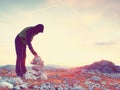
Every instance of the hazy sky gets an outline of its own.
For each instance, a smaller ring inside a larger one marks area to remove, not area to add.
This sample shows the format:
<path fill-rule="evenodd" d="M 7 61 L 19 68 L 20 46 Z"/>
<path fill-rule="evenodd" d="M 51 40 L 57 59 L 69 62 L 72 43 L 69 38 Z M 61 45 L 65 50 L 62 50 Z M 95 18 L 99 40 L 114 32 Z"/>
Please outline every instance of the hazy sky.
<path fill-rule="evenodd" d="M 45 64 L 53 64 L 65 66 L 81 66 L 90 64 L 96 61 L 103 60 L 101 59 L 113 61 L 115 64 L 120 65 L 120 0 L 0 0 L 0 26 L 1 30 L 0 37 L 1 44 L 0 49 L 1 52 L 0 57 L 0 64 L 2 65 L 11 64 L 15 64 L 16 62 L 16 55 L 15 51 L 14 40 L 17 34 L 23 29 L 28 26 L 33 26 L 39 23 L 41 23 L 45 26 L 43 34 L 39 34 L 35 36 L 33 41 L 32 42 L 34 48 L 38 53 L 44 61 Z M 27 47 L 27 52 L 26 65 L 29 65 L 30 62 L 33 58 L 33 56 Z"/>

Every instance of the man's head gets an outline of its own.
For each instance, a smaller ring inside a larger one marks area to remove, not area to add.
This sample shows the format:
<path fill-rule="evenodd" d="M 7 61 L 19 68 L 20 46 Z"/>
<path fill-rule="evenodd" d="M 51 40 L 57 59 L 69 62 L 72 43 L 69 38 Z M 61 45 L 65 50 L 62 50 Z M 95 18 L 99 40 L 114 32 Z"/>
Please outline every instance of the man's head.
<path fill-rule="evenodd" d="M 39 24 L 35 26 L 34 27 L 35 33 L 37 34 L 41 32 L 42 34 L 44 30 L 44 25 L 43 24 Z"/>

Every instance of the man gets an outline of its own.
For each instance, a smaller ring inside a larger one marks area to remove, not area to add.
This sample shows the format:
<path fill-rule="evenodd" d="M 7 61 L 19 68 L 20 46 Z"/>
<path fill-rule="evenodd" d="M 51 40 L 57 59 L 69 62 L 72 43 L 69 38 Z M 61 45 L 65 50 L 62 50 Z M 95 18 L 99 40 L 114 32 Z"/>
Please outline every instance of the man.
<path fill-rule="evenodd" d="M 15 45 L 17 58 L 16 63 L 16 72 L 17 76 L 23 77 L 23 76 L 26 72 L 25 62 L 26 56 L 26 44 L 28 46 L 31 52 L 34 56 L 38 56 L 37 52 L 33 49 L 31 42 L 34 36 L 38 34 L 39 33 L 43 33 L 44 27 L 42 24 L 38 24 L 38 25 L 30 27 L 28 27 L 24 29 L 16 36 L 15 41 Z"/>

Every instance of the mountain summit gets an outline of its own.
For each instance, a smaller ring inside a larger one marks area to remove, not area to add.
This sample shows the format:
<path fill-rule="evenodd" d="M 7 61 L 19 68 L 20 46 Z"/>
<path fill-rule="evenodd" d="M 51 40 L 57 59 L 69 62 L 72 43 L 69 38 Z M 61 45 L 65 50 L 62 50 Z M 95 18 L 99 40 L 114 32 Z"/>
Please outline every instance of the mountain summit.
<path fill-rule="evenodd" d="M 120 73 L 120 66 L 115 65 L 113 62 L 106 60 L 102 60 L 100 61 L 94 62 L 93 64 L 82 67 L 82 69 L 84 69 L 88 71 L 89 71 L 93 70 L 91 71 L 95 70 L 99 71 L 103 73 L 107 73 L 111 74 L 116 73 Z"/>

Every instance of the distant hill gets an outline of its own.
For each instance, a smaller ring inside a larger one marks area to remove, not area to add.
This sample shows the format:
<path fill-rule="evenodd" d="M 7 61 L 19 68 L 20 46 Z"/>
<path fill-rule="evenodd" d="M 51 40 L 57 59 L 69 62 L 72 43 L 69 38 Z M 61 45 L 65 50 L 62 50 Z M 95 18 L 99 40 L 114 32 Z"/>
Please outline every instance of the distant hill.
<path fill-rule="evenodd" d="M 74 72 L 78 72 L 82 70 L 83 72 L 84 70 L 89 72 L 93 71 L 92 72 L 96 71 L 94 72 L 98 71 L 102 73 L 106 73 L 111 74 L 120 73 L 120 66 L 115 65 L 113 62 L 106 60 L 101 60 L 96 62 L 95 62 L 89 65 L 84 66 L 82 67 L 70 68 L 64 66 L 52 65 L 47 65 L 43 67 L 43 70 L 51 70 L 56 71 L 60 70 L 58 71 L 64 70 L 68 70 L 69 69 L 71 73 L 73 70 Z M 8 65 L 4 66 L 1 66 L 0 69 L 6 69 L 8 71 L 15 71 L 15 66 L 13 65 Z"/>
<path fill-rule="evenodd" d="M 45 65 L 43 68 L 43 70 L 63 70 L 70 69 L 68 67 L 56 65 L 50 64 L 52 65 Z M 3 65 L 5 66 L 0 66 L 0 69 L 4 69 L 8 71 L 12 71 L 10 70 L 15 71 L 15 65 Z M 31 66 L 27 66 L 27 68 L 31 68 Z"/>
<path fill-rule="evenodd" d="M 120 73 L 120 66 L 115 65 L 113 62 L 106 60 L 102 60 L 100 61 L 92 63 L 94 64 L 84 66 L 81 68 L 79 69 L 83 69 L 89 71 L 95 71 L 95 70 L 99 71 L 103 73 L 107 73 L 111 74 L 116 73 Z"/>
<path fill-rule="evenodd" d="M 51 65 L 47 65 L 43 67 L 43 70 L 64 70 L 68 69 L 68 67 L 56 65 L 50 64 Z"/>

